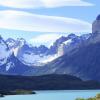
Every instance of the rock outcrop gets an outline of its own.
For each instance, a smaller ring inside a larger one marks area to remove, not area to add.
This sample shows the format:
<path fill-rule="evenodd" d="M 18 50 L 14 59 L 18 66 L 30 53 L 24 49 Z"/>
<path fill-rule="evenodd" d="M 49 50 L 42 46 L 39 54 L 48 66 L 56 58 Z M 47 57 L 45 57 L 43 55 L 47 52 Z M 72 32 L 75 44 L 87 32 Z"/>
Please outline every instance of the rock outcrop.
<path fill-rule="evenodd" d="M 100 16 L 99 14 L 94 22 L 93 21 L 92 28 L 92 33 L 100 33 Z"/>

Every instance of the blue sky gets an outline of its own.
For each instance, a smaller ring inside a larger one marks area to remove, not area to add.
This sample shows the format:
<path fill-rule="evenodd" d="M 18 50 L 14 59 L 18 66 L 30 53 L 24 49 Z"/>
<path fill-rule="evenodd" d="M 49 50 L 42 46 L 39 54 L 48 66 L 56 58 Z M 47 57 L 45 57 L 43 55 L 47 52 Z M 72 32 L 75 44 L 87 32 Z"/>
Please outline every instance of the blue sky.
<path fill-rule="evenodd" d="M 42 40 L 44 44 L 50 44 L 51 40 L 53 42 L 56 38 L 60 37 L 62 34 L 66 35 L 73 32 L 78 33 L 91 32 L 91 25 L 94 20 L 95 20 L 96 16 L 100 13 L 99 11 L 100 7 L 99 8 L 100 1 L 98 0 L 21 0 L 4 0 L 0 1 L 0 33 L 5 39 L 9 37 L 18 38 L 18 37 L 22 37 L 29 41 L 33 42 L 35 44 L 41 44 L 41 42 Z M 43 38 L 44 36 L 44 39 L 40 39 L 41 37 Z M 48 38 L 47 36 L 48 34 Z M 45 42 L 44 40 L 45 38 Z"/>

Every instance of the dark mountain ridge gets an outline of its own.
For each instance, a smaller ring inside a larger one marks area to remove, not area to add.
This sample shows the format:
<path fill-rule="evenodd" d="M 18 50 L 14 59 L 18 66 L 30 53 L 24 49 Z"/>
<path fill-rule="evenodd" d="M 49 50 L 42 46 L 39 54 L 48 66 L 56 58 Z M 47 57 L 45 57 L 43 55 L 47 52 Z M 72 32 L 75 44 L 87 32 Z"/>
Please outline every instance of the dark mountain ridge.
<path fill-rule="evenodd" d="M 37 76 L 14 76 L 4 75 L 0 75 L 0 80 L 3 80 L 1 81 L 0 82 L 0 90 L 5 91 L 9 91 L 21 89 L 21 90 L 25 89 L 23 90 L 73 90 L 78 89 L 76 90 L 92 89 L 100 89 L 100 83 L 96 81 L 83 81 L 80 79 L 76 77 L 68 75 L 60 75 L 55 74 L 51 75 Z"/>

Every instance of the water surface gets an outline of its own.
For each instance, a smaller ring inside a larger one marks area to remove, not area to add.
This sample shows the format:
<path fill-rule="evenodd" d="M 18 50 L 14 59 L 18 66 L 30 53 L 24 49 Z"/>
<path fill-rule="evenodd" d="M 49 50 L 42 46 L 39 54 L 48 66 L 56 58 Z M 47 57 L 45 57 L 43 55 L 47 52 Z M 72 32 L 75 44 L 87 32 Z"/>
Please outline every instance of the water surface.
<path fill-rule="evenodd" d="M 68 91 L 37 91 L 37 94 L 31 95 L 22 95 L 18 96 L 20 95 L 16 96 L 7 96 L 3 98 L 0 98 L 0 100 L 74 100 L 78 97 L 86 98 L 90 97 L 94 97 L 97 93 L 100 93 L 100 90 L 68 90 L 70 91 L 66 90 Z"/>

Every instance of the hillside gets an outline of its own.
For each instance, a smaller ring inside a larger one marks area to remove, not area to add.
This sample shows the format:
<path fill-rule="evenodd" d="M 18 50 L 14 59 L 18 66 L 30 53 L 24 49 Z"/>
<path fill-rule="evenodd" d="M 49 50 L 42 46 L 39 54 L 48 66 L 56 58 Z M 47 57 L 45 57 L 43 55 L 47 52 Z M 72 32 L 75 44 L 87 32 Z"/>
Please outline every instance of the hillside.
<path fill-rule="evenodd" d="M 70 53 L 63 56 L 48 64 L 47 63 L 48 70 L 48 74 L 50 71 L 50 69 L 57 69 L 53 72 L 55 73 L 64 74 L 68 74 L 76 76 L 82 78 L 80 79 L 89 80 L 99 80 L 100 82 L 100 42 L 96 42 L 98 43 L 92 43 L 88 45 L 84 46 L 81 47 L 81 48 L 73 50 L 71 53 L 70 55 Z"/>
<path fill-rule="evenodd" d="M 78 89 L 76 90 L 87 89 L 100 89 L 100 83 L 99 83 L 95 81 L 83 81 L 80 79 L 76 77 L 68 75 L 59 75 L 53 74 L 55 75 L 51 75 L 37 76 L 10 76 L 0 75 L 0 80 L 3 80 L 1 81 L 0 82 L 0 90 L 4 90 L 5 91 L 9 90 L 9 91 L 18 89 L 31 90 L 71 90 Z"/>

